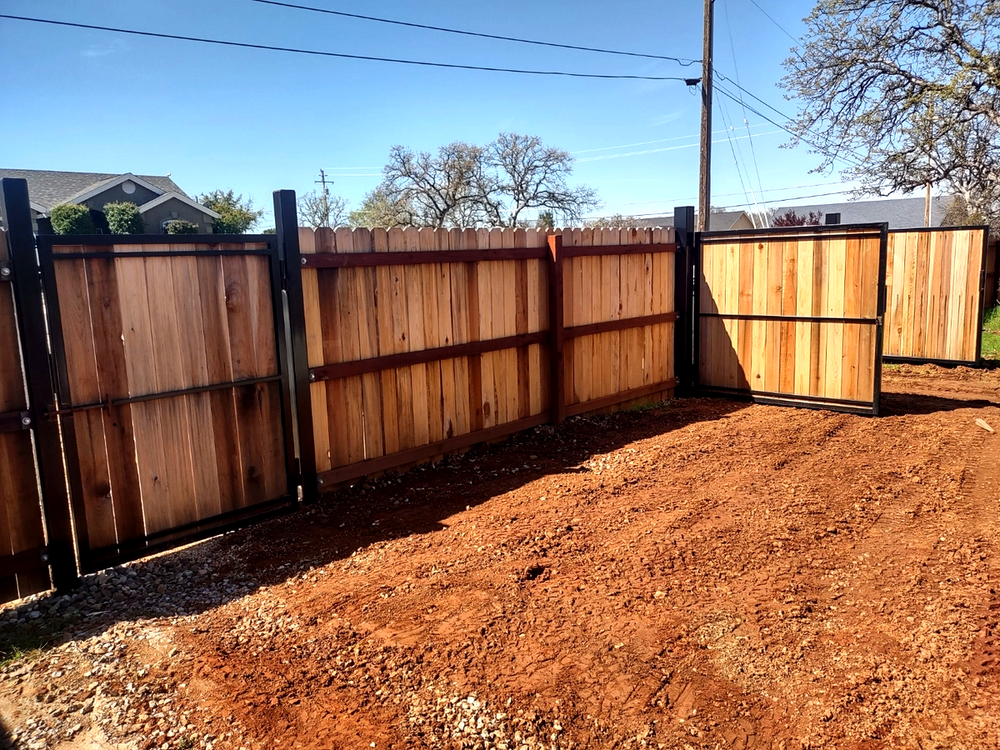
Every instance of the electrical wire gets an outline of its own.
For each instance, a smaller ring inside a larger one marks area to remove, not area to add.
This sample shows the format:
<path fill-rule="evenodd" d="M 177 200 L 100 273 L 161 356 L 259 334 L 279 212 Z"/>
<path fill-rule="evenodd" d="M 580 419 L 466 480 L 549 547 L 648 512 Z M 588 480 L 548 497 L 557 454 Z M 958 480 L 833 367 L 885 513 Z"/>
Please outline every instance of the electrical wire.
<path fill-rule="evenodd" d="M 797 196 L 775 200 L 773 203 L 782 204 L 792 201 L 804 200 L 813 198 L 839 195 L 843 195 L 846 191 L 830 192 Z M 664 212 L 653 212 L 655 213 L 634 214 L 634 218 L 642 218 L 663 216 Z M 753 205 L 752 203 L 745 203 L 741 204 L 729 204 L 721 208 L 741 208 Z M 688 203 L 695 203 L 695 199 L 688 197 L 675 200 L 679 201 L 684 201 Z M 594 218 L 592 215 L 584 218 Z"/>
<path fill-rule="evenodd" d="M 727 130 L 727 138 L 735 164 L 737 173 L 743 192 L 745 198 L 750 198 L 750 194 L 747 193 L 747 190 L 740 164 L 737 154 L 732 135 L 732 126 L 726 121 L 729 119 L 725 107 L 725 102 L 721 100 L 716 100 L 716 105 L 718 108 L 724 124 Z"/>
<path fill-rule="evenodd" d="M 797 44 L 799 40 L 797 39 L 781 25 L 756 2 L 756 0 L 750 0 L 751 3 L 764 15 L 778 28 Z"/>
<path fill-rule="evenodd" d="M 606 155 L 576 159 L 577 163 L 583 163 L 608 160 L 621 158 L 659 153 L 690 148 L 696 148 L 700 145 L 698 141 L 694 143 L 660 148 Z M 778 133 L 783 131 L 768 131 L 763 133 L 759 133 L 758 136 L 764 136 Z M 712 144 L 720 144 L 726 142 L 722 139 L 717 140 L 713 140 Z M 737 140 L 746 138 L 746 136 L 738 136 Z"/>
<path fill-rule="evenodd" d="M 701 62 L 701 60 L 600 48 L 589 47 L 506 36 L 463 30 L 358 14 L 274 0 L 250 0 L 261 4 L 331 15 L 348 18 L 453 34 L 555 48 L 658 60 L 675 62 L 685 67 Z"/>
<path fill-rule="evenodd" d="M 747 129 L 752 160 L 756 175 L 758 184 L 758 188 L 761 192 L 761 202 L 763 209 L 761 215 L 766 217 L 767 213 L 767 207 L 763 197 L 763 187 L 751 132 L 747 116 L 747 111 L 741 94 L 740 103 L 743 114 L 743 122 Z M 728 11 L 728 3 L 724 0 L 723 7 L 726 18 L 726 22 L 734 68 L 737 84 L 739 81 L 739 74 L 731 23 Z M 747 174 L 748 182 L 750 182 L 749 168 Z M 753 192 L 751 181 L 751 195 Z M 754 196 L 754 200 L 756 204 L 756 197 Z"/>
<path fill-rule="evenodd" d="M 749 105 L 745 105 L 747 109 L 773 125 L 780 128 L 797 139 L 799 139 L 819 152 L 830 156 L 829 151 L 821 146 L 807 139 L 800 134 L 793 131 L 786 126 L 774 121 Z M 859 167 L 863 165 L 863 161 L 853 155 L 849 158 L 845 155 L 835 155 L 834 159 L 845 163 L 853 167 Z M 722 94 L 733 101 L 739 103 L 739 98 L 735 95 L 724 88 L 716 84 L 713 89 Z"/>
<path fill-rule="evenodd" d="M 13 20 L 139 36 L 251 49 L 292 53 L 335 58 L 440 68 L 529 75 L 611 80 L 687 81 L 684 77 L 579 73 L 575 72 L 534 70 L 470 65 L 380 57 L 248 43 L 119 28 L 4 14 L 0 14 L 0 18 Z"/>
<path fill-rule="evenodd" d="M 621 148 L 627 148 L 675 141 L 679 140 L 696 139 L 700 138 L 700 134 L 691 134 L 693 135 L 680 136 L 635 143 L 604 147 L 585 149 L 569 152 L 574 155 L 593 152 L 613 150 Z M 712 133 L 713 136 L 723 134 L 725 130 L 719 130 Z"/>

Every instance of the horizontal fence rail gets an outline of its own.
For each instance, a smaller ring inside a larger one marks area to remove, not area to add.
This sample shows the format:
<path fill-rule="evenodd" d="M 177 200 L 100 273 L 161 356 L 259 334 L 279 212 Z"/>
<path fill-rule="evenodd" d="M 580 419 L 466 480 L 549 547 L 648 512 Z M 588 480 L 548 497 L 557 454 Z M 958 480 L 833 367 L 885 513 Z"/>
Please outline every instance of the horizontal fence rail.
<path fill-rule="evenodd" d="M 883 353 L 887 361 L 974 365 L 979 363 L 983 315 L 986 300 L 989 230 L 987 226 L 974 227 L 949 227 L 896 230 L 889 232 L 886 279 L 886 331 Z"/>
<path fill-rule="evenodd" d="M 38 236 L 38 252 L 48 298 L 58 402 L 45 416 L 61 420 L 79 553 L 82 569 L 89 571 L 228 528 L 232 525 L 295 506 L 298 479 L 285 415 L 289 413 L 280 267 L 274 236 L 224 237 L 194 235 L 183 237 L 152 236 L 108 237 Z"/>
<path fill-rule="evenodd" d="M 303 475 L 316 474 L 316 489 L 387 469 L 407 465 L 552 421 L 639 398 L 669 395 L 675 384 L 672 366 L 674 321 L 672 237 L 664 230 L 566 230 L 550 237 L 540 230 L 446 230 L 398 228 L 389 230 L 299 229 L 296 241 L 298 258 L 288 254 L 289 268 L 299 268 L 304 332 L 298 354 L 307 372 L 308 403 L 299 404 L 299 425 L 312 424 L 314 468 L 303 462 Z M 593 367 L 577 372 L 578 345 L 580 362 L 596 359 L 628 363 L 620 372 Z M 606 282 L 616 287 L 604 300 L 590 290 Z"/>
<path fill-rule="evenodd" d="M 732 395 L 748 395 L 759 401 L 821 407 L 871 414 L 878 413 L 886 232 L 884 224 L 710 233 L 701 234 L 697 266 L 699 390 Z"/>

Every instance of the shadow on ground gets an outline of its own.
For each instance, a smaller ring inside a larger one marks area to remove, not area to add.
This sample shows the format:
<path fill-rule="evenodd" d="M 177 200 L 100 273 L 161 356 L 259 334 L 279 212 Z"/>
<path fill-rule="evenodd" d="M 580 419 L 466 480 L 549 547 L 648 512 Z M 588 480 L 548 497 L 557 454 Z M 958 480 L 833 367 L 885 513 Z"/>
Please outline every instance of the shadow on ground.
<path fill-rule="evenodd" d="M 613 452 L 633 442 L 701 423 L 721 419 L 751 404 L 719 399 L 686 399 L 653 407 L 571 419 L 557 427 L 543 426 L 493 444 L 479 446 L 462 455 L 449 457 L 434 466 L 424 465 L 398 475 L 388 475 L 335 491 L 296 513 L 248 527 L 188 547 L 84 577 L 80 589 L 64 596 L 50 594 L 32 598 L 0 611 L 0 663 L 39 647 L 94 636 L 119 621 L 196 614 L 253 593 L 256 589 L 280 583 L 310 569 L 348 558 L 356 551 L 378 542 L 442 530 L 450 516 L 488 501 L 542 477 L 590 470 L 585 465 L 593 456 Z"/>
<path fill-rule="evenodd" d="M 881 396 L 881 415 L 887 416 L 924 415 L 961 409 L 980 408 L 1000 405 L 992 401 L 981 399 L 959 399 L 920 394 L 915 394 L 892 392 L 883 392 Z"/>

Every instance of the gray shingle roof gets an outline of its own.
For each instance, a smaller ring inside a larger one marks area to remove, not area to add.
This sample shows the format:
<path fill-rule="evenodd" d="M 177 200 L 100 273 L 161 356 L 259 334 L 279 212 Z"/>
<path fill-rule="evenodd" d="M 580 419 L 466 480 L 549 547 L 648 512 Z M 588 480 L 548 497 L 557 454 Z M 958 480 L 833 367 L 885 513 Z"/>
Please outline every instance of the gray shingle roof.
<path fill-rule="evenodd" d="M 48 210 L 54 206 L 101 183 L 119 177 L 123 174 L 73 172 L 38 170 L 0 169 L 0 178 L 23 178 L 27 180 L 30 200 Z M 190 198 L 170 177 L 164 176 L 134 175 L 166 192 L 177 192 Z"/>
<path fill-rule="evenodd" d="M 827 214 L 841 213 L 840 224 L 873 223 L 887 222 L 890 229 L 902 229 L 924 227 L 925 201 L 924 197 L 870 200 L 828 204 L 793 206 L 784 206 L 777 210 L 778 215 L 794 210 L 799 216 L 816 210 L 824 215 L 820 222 L 825 223 Z M 952 199 L 950 196 L 932 197 L 932 226 L 939 226 Z"/>

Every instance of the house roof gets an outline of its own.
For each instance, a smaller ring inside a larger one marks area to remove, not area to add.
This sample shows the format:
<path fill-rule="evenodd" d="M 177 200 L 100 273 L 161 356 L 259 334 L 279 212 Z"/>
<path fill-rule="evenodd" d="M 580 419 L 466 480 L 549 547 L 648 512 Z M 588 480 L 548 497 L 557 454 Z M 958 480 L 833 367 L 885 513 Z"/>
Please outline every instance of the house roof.
<path fill-rule="evenodd" d="M 175 199 L 215 219 L 220 218 L 220 214 L 205 206 L 200 204 L 183 194 L 176 192 L 169 192 L 161 195 L 140 206 L 140 213 L 144 213 L 162 204 Z"/>
<path fill-rule="evenodd" d="M 52 171 L 43 170 L 0 169 L 0 178 L 22 178 L 27 180 L 29 196 L 34 207 L 39 207 L 45 211 L 72 198 L 89 192 L 102 183 L 111 183 L 123 174 Z M 150 184 L 162 193 L 175 192 L 188 197 L 169 176 L 133 175 L 140 180 Z"/>
<path fill-rule="evenodd" d="M 745 216 L 752 224 L 752 219 L 746 211 L 713 212 L 709 216 L 709 230 L 714 231 L 720 231 L 732 229 L 739 220 Z M 667 215 L 641 218 L 636 221 L 637 227 L 674 227 L 674 217 L 672 213 Z"/>
<path fill-rule="evenodd" d="M 794 206 L 785 206 L 777 210 L 777 216 L 792 210 L 799 215 L 820 211 L 823 215 L 821 222 L 825 223 L 827 214 L 841 213 L 840 224 L 873 223 L 887 222 L 890 229 L 918 228 L 924 226 L 925 210 L 925 197 L 888 199 L 857 201 L 840 203 Z M 951 195 L 932 197 L 932 226 L 939 226 L 952 199 Z"/>

